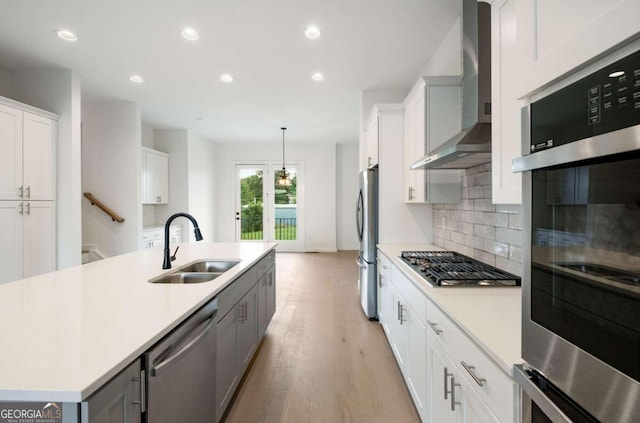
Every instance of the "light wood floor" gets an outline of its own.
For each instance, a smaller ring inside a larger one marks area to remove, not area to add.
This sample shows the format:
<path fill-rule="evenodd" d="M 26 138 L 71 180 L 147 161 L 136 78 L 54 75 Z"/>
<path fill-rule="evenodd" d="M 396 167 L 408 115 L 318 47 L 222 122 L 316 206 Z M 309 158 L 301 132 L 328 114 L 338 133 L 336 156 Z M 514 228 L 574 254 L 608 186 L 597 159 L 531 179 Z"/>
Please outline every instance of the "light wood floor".
<path fill-rule="evenodd" d="M 321 422 L 414 423 L 419 419 L 380 325 L 367 320 L 360 306 L 357 279 L 356 251 L 333 253 L 280 253 L 276 255 L 277 293 L 277 310 L 256 358 L 227 413 L 225 423 L 290 423 Z"/>

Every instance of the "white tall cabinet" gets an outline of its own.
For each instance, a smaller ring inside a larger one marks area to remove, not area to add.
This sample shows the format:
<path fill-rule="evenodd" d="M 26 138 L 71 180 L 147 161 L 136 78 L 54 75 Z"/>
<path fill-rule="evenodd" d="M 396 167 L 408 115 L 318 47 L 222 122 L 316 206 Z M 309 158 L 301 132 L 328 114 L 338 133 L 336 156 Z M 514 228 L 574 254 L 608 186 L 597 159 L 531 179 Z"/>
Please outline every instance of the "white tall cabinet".
<path fill-rule="evenodd" d="M 4 153 L 0 157 L 0 223 L 3 229 L 3 235 L 0 239 L 0 283 L 24 278 L 55 270 L 56 266 L 56 189 L 57 179 L 56 165 L 57 115 L 6 98 L 0 97 L 0 147 Z"/>
<path fill-rule="evenodd" d="M 492 73 L 491 87 L 492 91 L 492 202 L 498 204 L 521 204 L 522 198 L 521 173 L 512 173 L 511 168 L 512 159 L 521 156 L 521 109 L 523 105 L 517 96 L 518 89 L 517 82 L 519 73 L 517 34 L 517 4 L 517 0 L 495 0 L 491 5 L 492 35 L 491 47 Z"/>

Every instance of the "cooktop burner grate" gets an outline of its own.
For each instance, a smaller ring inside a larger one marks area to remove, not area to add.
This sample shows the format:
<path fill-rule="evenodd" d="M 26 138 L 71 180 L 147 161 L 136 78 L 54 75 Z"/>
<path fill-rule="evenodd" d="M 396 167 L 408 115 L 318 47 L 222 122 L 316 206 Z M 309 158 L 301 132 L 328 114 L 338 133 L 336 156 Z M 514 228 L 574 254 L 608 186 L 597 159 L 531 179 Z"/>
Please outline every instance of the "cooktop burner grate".
<path fill-rule="evenodd" d="M 519 286 L 521 281 L 519 277 L 458 253 L 449 251 L 406 251 L 401 254 L 401 259 L 427 280 L 430 284 L 438 286 Z"/>

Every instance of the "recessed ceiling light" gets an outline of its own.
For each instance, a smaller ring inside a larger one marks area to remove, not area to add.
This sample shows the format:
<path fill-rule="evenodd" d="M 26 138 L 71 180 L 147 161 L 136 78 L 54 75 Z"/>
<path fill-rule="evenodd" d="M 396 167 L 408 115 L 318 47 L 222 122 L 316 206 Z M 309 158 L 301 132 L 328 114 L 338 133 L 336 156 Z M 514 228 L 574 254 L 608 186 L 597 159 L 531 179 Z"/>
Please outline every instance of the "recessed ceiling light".
<path fill-rule="evenodd" d="M 192 28 L 188 28 L 184 28 L 181 32 L 181 35 L 186 39 L 192 41 L 196 41 L 199 37 L 198 33 Z"/>
<path fill-rule="evenodd" d="M 77 36 L 71 31 L 67 30 L 59 30 L 61 31 L 57 31 L 57 36 L 64 40 L 69 41 L 75 41 L 77 40 Z"/>
<path fill-rule="evenodd" d="M 608 76 L 613 78 L 621 76 L 625 74 L 625 71 L 616 71 L 609 74 L 610 75 Z"/>
<path fill-rule="evenodd" d="M 143 78 L 138 75 L 131 75 L 129 78 L 130 81 L 136 83 L 141 83 L 143 82 Z"/>
<path fill-rule="evenodd" d="M 222 82 L 229 83 L 233 81 L 233 77 L 231 75 L 227 74 L 222 74 L 220 78 Z"/>
<path fill-rule="evenodd" d="M 305 36 L 310 39 L 314 39 L 320 37 L 321 33 L 318 27 L 314 26 L 310 26 L 306 28 L 305 32 Z"/>
<path fill-rule="evenodd" d="M 311 76 L 312 80 L 317 81 L 323 81 L 324 79 L 324 75 L 318 71 Z"/>

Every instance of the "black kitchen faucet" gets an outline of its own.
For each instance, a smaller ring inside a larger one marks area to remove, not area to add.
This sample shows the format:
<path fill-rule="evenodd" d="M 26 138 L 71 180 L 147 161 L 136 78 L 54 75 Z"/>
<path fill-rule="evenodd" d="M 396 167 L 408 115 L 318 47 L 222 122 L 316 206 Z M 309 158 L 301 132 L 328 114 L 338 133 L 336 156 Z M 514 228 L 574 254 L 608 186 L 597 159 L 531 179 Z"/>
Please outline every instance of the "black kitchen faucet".
<path fill-rule="evenodd" d="M 175 213 L 167 219 L 165 225 L 164 254 L 163 269 L 171 269 L 171 261 L 169 245 L 169 240 L 170 236 L 169 233 L 170 225 L 173 220 L 178 217 L 185 217 L 189 219 L 192 223 L 194 227 L 194 232 L 196 241 L 201 241 L 203 238 L 197 222 L 194 217 L 187 213 Z"/>

